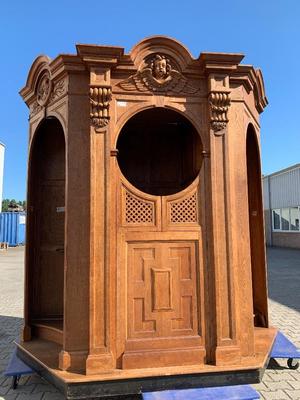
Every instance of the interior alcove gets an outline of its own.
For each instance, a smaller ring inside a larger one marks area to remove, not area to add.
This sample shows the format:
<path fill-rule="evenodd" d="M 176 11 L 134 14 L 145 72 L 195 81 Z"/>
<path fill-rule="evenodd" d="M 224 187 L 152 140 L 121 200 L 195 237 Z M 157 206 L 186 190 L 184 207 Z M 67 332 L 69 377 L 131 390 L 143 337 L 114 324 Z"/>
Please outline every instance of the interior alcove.
<path fill-rule="evenodd" d="M 120 132 L 117 143 L 118 155 L 118 163 L 122 173 L 128 180 L 133 185 L 140 190 L 149 194 L 162 196 L 169 195 L 179 192 L 189 186 L 199 173 L 202 161 L 202 144 L 198 133 L 190 121 L 179 113 L 173 110 L 162 108 L 154 108 L 141 111 L 129 119 Z"/>
<path fill-rule="evenodd" d="M 267 302 L 267 288 L 266 281 L 265 258 L 264 227 L 262 201 L 262 180 L 260 158 L 260 154 L 255 131 L 250 123 L 247 130 L 246 148 L 247 166 L 248 194 L 250 239 L 251 261 L 252 282 L 253 300 L 254 325 L 260 327 L 268 327 Z"/>
<path fill-rule="evenodd" d="M 35 134 L 31 147 L 31 152 L 29 162 L 28 201 L 28 225 L 29 273 L 28 278 L 30 319 L 33 327 L 38 327 L 42 324 L 43 328 L 51 326 L 62 330 L 63 321 L 64 269 L 64 258 L 65 194 L 65 141 L 63 129 L 59 121 L 55 118 L 46 118 L 39 126 Z M 33 335 L 38 332 L 38 328 L 33 331 Z"/>

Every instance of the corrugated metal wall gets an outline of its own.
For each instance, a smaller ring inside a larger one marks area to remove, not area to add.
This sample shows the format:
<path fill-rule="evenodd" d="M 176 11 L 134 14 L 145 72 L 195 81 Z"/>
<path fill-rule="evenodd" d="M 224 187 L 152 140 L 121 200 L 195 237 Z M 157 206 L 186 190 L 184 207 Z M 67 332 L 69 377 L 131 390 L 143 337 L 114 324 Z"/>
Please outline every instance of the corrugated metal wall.
<path fill-rule="evenodd" d="M 275 175 L 268 176 L 263 179 L 263 187 L 264 209 L 273 208 L 271 209 L 280 208 L 291 207 L 300 205 L 300 166 L 295 168 Z M 270 189 L 271 195 L 271 208 L 269 203 L 268 180 L 269 180 Z"/>
<path fill-rule="evenodd" d="M 264 178 L 263 179 L 263 204 L 264 210 L 266 210 L 270 208 L 269 205 L 269 196 L 268 181 L 268 177 Z"/>
<path fill-rule="evenodd" d="M 3 144 L 1 142 L 0 145 L 0 213 L 2 210 L 2 203 L 3 187 L 3 183 L 4 165 L 4 158 L 5 148 Z"/>
<path fill-rule="evenodd" d="M 25 244 L 25 235 L 26 215 L 25 213 L 17 212 L 2 212 L 0 215 L 0 242 L 8 243 L 10 247 L 11 246 L 16 246 L 21 244 Z"/>

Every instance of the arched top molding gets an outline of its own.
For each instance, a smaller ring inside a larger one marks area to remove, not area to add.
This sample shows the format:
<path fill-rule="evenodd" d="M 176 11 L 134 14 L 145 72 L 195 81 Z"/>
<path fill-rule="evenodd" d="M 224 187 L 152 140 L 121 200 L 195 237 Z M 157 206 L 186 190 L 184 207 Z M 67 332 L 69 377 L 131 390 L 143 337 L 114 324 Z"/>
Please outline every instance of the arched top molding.
<path fill-rule="evenodd" d="M 246 143 L 248 139 L 248 137 L 253 136 L 259 155 L 260 153 L 260 147 L 259 132 L 251 120 L 247 122 L 246 127 Z"/>
<path fill-rule="evenodd" d="M 262 73 L 260 69 L 256 69 L 255 72 L 256 77 L 256 81 L 254 87 L 254 92 L 256 99 L 256 108 L 257 106 L 259 112 L 262 112 L 265 107 L 267 106 L 268 102 L 265 92 L 265 89 L 263 77 Z"/>
<path fill-rule="evenodd" d="M 116 125 L 116 131 L 117 133 L 114 140 L 114 147 L 116 147 L 117 141 L 120 134 L 123 128 L 129 120 L 138 114 L 144 111 L 156 108 L 160 108 L 170 110 L 176 112 L 188 120 L 192 124 L 199 136 L 204 150 L 207 144 L 205 138 L 205 136 L 198 121 L 188 112 L 184 112 L 180 109 L 175 106 L 174 104 L 163 107 L 158 107 L 154 105 L 147 104 L 140 106 L 142 105 L 137 104 L 122 115 L 118 121 Z"/>
<path fill-rule="evenodd" d="M 48 71 L 50 75 L 50 69 L 49 65 L 51 61 L 50 57 L 43 55 L 39 55 L 34 61 L 29 71 L 25 87 L 21 89 L 20 93 L 26 103 L 27 103 L 29 99 L 35 92 L 36 87 L 39 79 L 43 71 Z"/>
<path fill-rule="evenodd" d="M 34 129 L 31 135 L 29 145 L 29 152 L 31 152 L 31 149 L 37 136 L 38 135 L 40 130 L 43 129 L 43 125 L 47 123 L 50 119 L 55 119 L 61 126 L 64 137 L 65 143 L 67 143 L 66 136 L 66 128 L 65 123 L 60 114 L 56 112 L 53 112 L 46 117 L 47 118 L 44 117 L 40 119 L 40 120 Z"/>
<path fill-rule="evenodd" d="M 131 58 L 137 69 L 141 68 L 143 66 L 143 62 L 149 55 L 154 54 L 161 53 L 168 56 L 173 58 L 177 63 L 182 71 L 194 60 L 191 54 L 187 48 L 182 44 L 178 41 L 172 38 L 165 36 L 152 36 L 142 40 L 133 47 L 130 53 Z"/>

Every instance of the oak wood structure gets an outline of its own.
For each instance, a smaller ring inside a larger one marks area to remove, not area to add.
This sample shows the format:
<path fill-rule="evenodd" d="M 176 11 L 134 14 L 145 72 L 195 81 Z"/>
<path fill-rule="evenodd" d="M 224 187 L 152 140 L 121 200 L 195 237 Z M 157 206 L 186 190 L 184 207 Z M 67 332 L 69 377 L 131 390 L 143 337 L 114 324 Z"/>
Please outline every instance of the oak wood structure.
<path fill-rule="evenodd" d="M 30 110 L 30 133 L 28 179 L 28 210 L 25 297 L 25 326 L 18 352 L 41 367 L 58 383 L 93 383 L 98 397 L 104 393 L 99 387 L 105 382 L 119 388 L 105 393 L 125 393 L 121 382 L 144 382 L 145 378 L 169 375 L 189 387 L 203 376 L 225 373 L 258 372 L 265 364 L 276 332 L 268 324 L 266 275 L 263 224 L 259 138 L 259 115 L 267 104 L 261 70 L 242 64 L 243 54 L 203 53 L 195 59 L 183 45 L 170 38 L 158 36 L 142 40 L 126 55 L 121 47 L 78 44 L 76 55 L 60 55 L 53 60 L 41 55 L 34 61 L 21 94 Z M 138 391 L 137 386 L 131 386 L 130 393 Z"/>

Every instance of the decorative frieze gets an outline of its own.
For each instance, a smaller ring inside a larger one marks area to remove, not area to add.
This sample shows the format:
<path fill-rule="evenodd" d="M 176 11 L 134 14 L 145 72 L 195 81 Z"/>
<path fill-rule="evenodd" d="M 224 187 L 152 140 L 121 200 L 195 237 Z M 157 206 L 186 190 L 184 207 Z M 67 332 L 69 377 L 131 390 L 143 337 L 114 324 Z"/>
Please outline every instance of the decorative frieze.
<path fill-rule="evenodd" d="M 212 128 L 216 134 L 220 133 L 226 128 L 228 120 L 228 112 L 230 104 L 230 97 L 229 92 L 214 91 L 209 94 L 210 116 L 210 120 Z"/>
<path fill-rule="evenodd" d="M 151 92 L 160 93 L 172 92 L 179 94 L 194 94 L 199 91 L 199 89 L 189 84 L 188 80 L 185 78 L 175 65 L 172 65 L 172 61 L 164 55 L 160 54 L 155 54 L 145 62 L 146 66 L 141 68 L 136 74 L 131 76 L 127 79 L 119 83 L 118 86 L 125 91 Z"/>
<path fill-rule="evenodd" d="M 102 130 L 108 125 L 109 121 L 109 104 L 111 100 L 112 94 L 110 86 L 90 86 L 90 113 L 91 123 L 94 128 L 96 132 L 100 132 Z"/>

